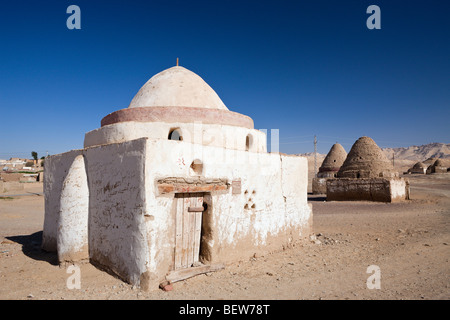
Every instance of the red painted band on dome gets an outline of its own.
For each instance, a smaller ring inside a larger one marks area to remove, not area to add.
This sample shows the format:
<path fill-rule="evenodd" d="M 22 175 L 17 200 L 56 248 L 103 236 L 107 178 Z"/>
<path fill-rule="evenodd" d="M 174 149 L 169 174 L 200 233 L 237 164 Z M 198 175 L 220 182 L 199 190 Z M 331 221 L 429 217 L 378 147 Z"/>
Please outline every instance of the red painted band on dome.
<path fill-rule="evenodd" d="M 104 117 L 101 121 L 101 127 L 116 123 L 129 121 L 146 122 L 166 122 L 170 123 L 177 122 L 189 123 L 200 122 L 207 124 L 214 124 L 235 126 L 253 129 L 254 125 L 253 121 L 250 117 L 234 112 L 226 110 L 186 107 L 138 107 L 134 108 L 127 108 L 116 111 Z"/>

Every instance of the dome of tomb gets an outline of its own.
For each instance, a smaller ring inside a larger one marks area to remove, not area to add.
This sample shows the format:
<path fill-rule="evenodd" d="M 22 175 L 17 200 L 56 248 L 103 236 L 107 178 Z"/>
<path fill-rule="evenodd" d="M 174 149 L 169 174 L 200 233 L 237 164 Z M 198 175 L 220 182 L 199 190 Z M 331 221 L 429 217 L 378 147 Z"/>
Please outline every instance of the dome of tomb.
<path fill-rule="evenodd" d="M 428 166 L 422 162 L 416 162 L 418 163 L 414 164 L 413 168 L 419 169 L 422 168 L 427 168 Z"/>
<path fill-rule="evenodd" d="M 422 162 L 426 165 L 428 165 L 428 166 L 433 164 L 437 159 L 438 158 L 432 157 L 429 158 Z"/>
<path fill-rule="evenodd" d="M 201 77 L 185 68 L 180 66 L 176 66 L 165 70 L 155 75 L 145 83 L 131 101 L 128 108 L 151 107 L 189 107 L 222 110 L 229 110 L 216 93 Z"/>
<path fill-rule="evenodd" d="M 235 112 L 229 110 L 211 87 L 199 76 L 183 67 L 175 66 L 159 73 L 150 78 L 140 89 L 127 108 L 121 109 L 113 112 L 105 116 L 101 121 L 102 127 L 118 123 L 130 122 L 167 124 L 171 123 L 177 126 L 181 123 L 198 123 L 205 124 L 234 126 L 244 128 L 253 129 L 254 125 L 253 120 L 248 116 Z"/>
<path fill-rule="evenodd" d="M 337 172 L 344 162 L 347 156 L 347 154 L 345 150 L 340 143 L 335 143 L 331 148 L 329 152 L 322 163 L 321 167 L 319 168 L 319 172 L 331 171 L 335 171 Z"/>
<path fill-rule="evenodd" d="M 439 166 L 441 167 L 445 167 L 444 161 L 440 159 L 439 159 L 435 161 L 433 165 L 435 167 Z"/>
<path fill-rule="evenodd" d="M 387 177 L 397 176 L 399 174 L 395 172 L 391 163 L 382 151 L 372 139 L 368 137 L 361 137 L 355 142 L 347 156 L 337 175 L 340 178 L 364 178 Z"/>

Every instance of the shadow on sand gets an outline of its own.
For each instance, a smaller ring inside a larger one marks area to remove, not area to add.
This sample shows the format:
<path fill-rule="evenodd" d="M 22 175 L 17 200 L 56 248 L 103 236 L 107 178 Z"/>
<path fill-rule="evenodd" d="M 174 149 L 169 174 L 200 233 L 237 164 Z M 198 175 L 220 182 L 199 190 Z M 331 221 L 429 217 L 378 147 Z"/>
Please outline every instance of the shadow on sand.
<path fill-rule="evenodd" d="M 22 252 L 27 256 L 35 260 L 45 261 L 53 265 L 58 265 L 58 261 L 57 254 L 53 252 L 47 252 L 41 249 L 42 240 L 42 236 L 43 232 L 39 231 L 29 235 L 23 235 L 11 236 L 5 237 L 9 240 L 17 243 L 22 245 Z"/>

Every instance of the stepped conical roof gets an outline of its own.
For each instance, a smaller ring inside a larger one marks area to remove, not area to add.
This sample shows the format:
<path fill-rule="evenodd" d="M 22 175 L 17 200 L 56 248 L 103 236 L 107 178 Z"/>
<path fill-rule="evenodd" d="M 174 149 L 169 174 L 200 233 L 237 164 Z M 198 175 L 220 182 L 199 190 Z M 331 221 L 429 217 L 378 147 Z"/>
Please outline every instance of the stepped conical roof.
<path fill-rule="evenodd" d="M 387 158 L 386 156 L 374 141 L 374 140 L 368 137 L 361 137 L 355 142 L 347 156 L 337 175 L 340 178 L 363 178 L 386 177 L 390 177 L 399 175 L 394 170 L 391 162 Z"/>
<path fill-rule="evenodd" d="M 416 162 L 418 163 L 414 164 L 413 168 L 419 169 L 422 168 L 427 168 L 428 166 L 422 162 Z"/>
<path fill-rule="evenodd" d="M 439 159 L 435 161 L 433 165 L 434 167 L 439 166 L 446 167 L 446 166 L 443 160 Z"/>
<path fill-rule="evenodd" d="M 345 150 L 342 146 L 341 144 L 337 143 L 333 145 L 322 163 L 321 167 L 319 168 L 319 172 L 333 171 L 337 172 L 344 162 L 347 156 L 347 154 Z"/>

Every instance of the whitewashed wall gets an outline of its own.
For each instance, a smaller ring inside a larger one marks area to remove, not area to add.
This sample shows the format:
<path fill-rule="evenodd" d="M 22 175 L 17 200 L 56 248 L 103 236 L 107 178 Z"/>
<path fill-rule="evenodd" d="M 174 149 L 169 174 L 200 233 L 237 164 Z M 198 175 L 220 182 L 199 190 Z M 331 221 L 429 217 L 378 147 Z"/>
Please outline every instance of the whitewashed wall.
<path fill-rule="evenodd" d="M 83 155 L 78 155 L 74 160 L 64 180 L 61 192 L 60 203 L 60 213 L 57 220 L 57 226 L 58 230 L 57 237 L 57 247 L 58 259 L 60 262 L 67 261 L 76 261 L 89 258 L 88 249 L 88 224 L 89 202 L 89 194 L 85 164 Z"/>
<path fill-rule="evenodd" d="M 197 123 L 177 123 L 153 122 L 149 123 L 143 122 L 128 121 L 109 125 L 88 132 L 85 136 L 84 147 L 88 147 L 106 144 L 123 142 L 145 137 L 152 139 L 159 139 L 166 140 L 171 129 L 176 128 L 180 128 L 182 132 L 184 142 L 189 142 L 208 146 L 223 147 L 229 149 L 246 150 L 246 136 L 251 133 L 253 142 L 249 152 L 266 152 L 266 134 L 259 130 L 244 128 L 233 126 Z"/>
<path fill-rule="evenodd" d="M 396 178 L 398 179 L 390 179 L 390 185 L 391 201 L 397 201 L 406 200 L 407 198 L 407 185 L 405 179 L 401 178 Z"/>
<path fill-rule="evenodd" d="M 241 193 L 233 194 L 231 189 L 211 194 L 209 211 L 212 231 L 208 243 L 211 252 L 210 263 L 226 263 L 248 258 L 255 253 L 262 253 L 280 248 L 299 238 L 307 236 L 311 230 L 312 211 L 307 202 L 307 161 L 304 157 L 286 156 L 275 153 L 258 153 L 207 146 L 180 141 L 141 138 L 131 141 L 88 148 L 84 150 L 84 168 L 82 166 L 80 150 L 52 157 L 46 175 L 46 199 L 49 203 L 46 219 L 48 226 L 44 235 L 53 235 L 56 239 L 57 213 L 63 199 L 63 210 L 72 212 L 59 221 L 69 228 L 71 219 L 84 219 L 82 214 L 77 214 L 76 202 L 78 195 L 89 194 L 89 212 L 88 235 L 89 254 L 91 261 L 109 269 L 130 283 L 156 287 L 172 268 L 175 238 L 174 194 L 158 194 L 157 180 L 172 177 L 215 179 L 225 179 L 230 183 L 235 180 L 241 181 Z M 71 246 L 66 240 L 77 233 L 72 230 L 60 230 L 66 234 L 61 236 L 60 247 Z M 203 170 L 200 176 L 191 170 L 190 165 L 195 159 L 203 162 Z M 82 178 L 76 179 L 75 175 L 83 170 L 87 172 L 87 189 Z M 79 235 L 74 241 L 79 242 Z"/>
<path fill-rule="evenodd" d="M 46 158 L 45 167 L 44 183 L 45 213 L 43 229 L 42 249 L 51 252 L 57 251 L 57 239 L 58 225 L 57 225 L 61 208 L 61 194 L 64 181 L 75 158 L 83 153 L 83 150 L 73 150 L 68 152 L 56 155 L 53 155 Z"/>
<path fill-rule="evenodd" d="M 195 158 L 203 162 L 202 179 L 227 179 L 230 183 L 234 180 L 241 180 L 241 193 L 233 195 L 230 189 L 225 193 L 213 193 L 211 198 L 212 206 L 211 210 L 213 235 L 209 242 L 212 252 L 211 263 L 237 261 L 241 259 L 248 259 L 252 254 L 278 249 L 299 238 L 308 236 L 312 226 L 312 209 L 307 203 L 307 158 L 266 153 L 262 154 L 189 144 L 184 142 L 156 140 L 147 140 L 146 158 L 146 194 L 147 198 L 145 211 L 150 255 L 148 269 L 153 278 L 161 280 L 168 271 L 173 259 L 175 236 L 175 226 L 173 202 L 173 195 L 158 195 L 156 180 L 173 177 L 196 178 L 189 168 Z"/>
<path fill-rule="evenodd" d="M 91 261 L 111 270 L 127 281 L 133 284 L 139 283 L 140 275 L 145 272 L 148 261 L 148 255 L 147 236 L 143 212 L 145 208 L 145 182 L 144 170 L 146 139 L 140 139 L 127 142 L 102 146 L 94 148 L 88 148 L 86 152 L 89 192 L 89 250 Z"/>

